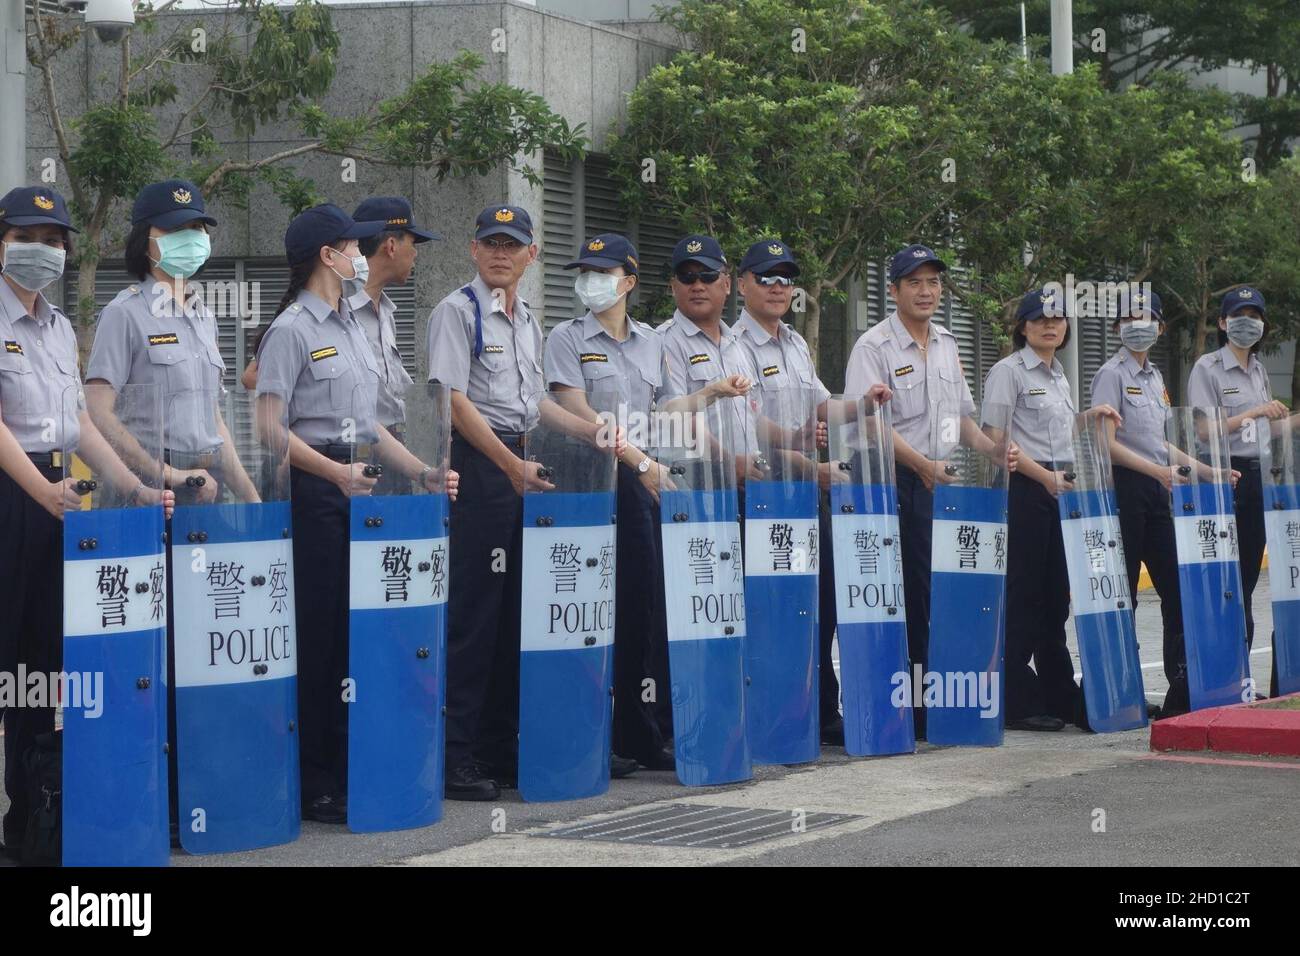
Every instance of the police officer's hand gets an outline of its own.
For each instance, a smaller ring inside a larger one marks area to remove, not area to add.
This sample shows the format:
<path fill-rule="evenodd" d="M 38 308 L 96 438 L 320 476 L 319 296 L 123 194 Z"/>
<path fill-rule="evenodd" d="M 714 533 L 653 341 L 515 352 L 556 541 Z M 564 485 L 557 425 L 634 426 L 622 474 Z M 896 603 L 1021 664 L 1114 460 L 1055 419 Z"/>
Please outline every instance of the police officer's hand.
<path fill-rule="evenodd" d="M 217 483 L 210 473 L 202 469 L 187 470 L 183 469 L 170 468 L 171 478 L 170 484 L 173 489 L 180 487 L 185 489 L 185 499 L 198 504 L 210 504 L 216 500 L 218 489 Z M 188 479 L 203 480 L 201 485 L 188 483 Z"/>
<path fill-rule="evenodd" d="M 648 470 L 638 476 L 638 480 L 651 496 L 657 505 L 660 498 L 660 490 L 676 490 L 677 486 L 671 479 L 669 469 L 658 462 L 652 461 Z"/>
<path fill-rule="evenodd" d="M 444 486 L 450 500 L 455 501 L 458 495 L 459 477 L 458 472 L 449 469 L 446 474 Z"/>
<path fill-rule="evenodd" d="M 1228 476 L 1232 488 L 1235 489 L 1241 477 L 1241 472 L 1235 469 L 1230 469 Z"/>
<path fill-rule="evenodd" d="M 882 404 L 889 401 L 892 397 L 892 391 L 886 384 L 877 384 L 870 387 L 866 394 L 878 404 Z"/>
<path fill-rule="evenodd" d="M 44 509 L 57 519 L 62 521 L 65 511 L 70 510 L 79 510 L 81 506 L 81 497 L 75 490 L 77 479 L 69 478 L 58 481 L 50 482 L 48 489 L 45 489 L 39 502 Z"/>
<path fill-rule="evenodd" d="M 823 450 L 828 449 L 829 445 L 829 430 L 827 421 L 818 420 L 816 427 L 815 439 L 817 448 Z"/>
<path fill-rule="evenodd" d="M 516 493 L 522 496 L 527 490 L 555 490 L 555 485 L 537 474 L 544 466 L 541 462 L 516 459 L 516 463 L 512 469 L 509 477 Z"/>
<path fill-rule="evenodd" d="M 753 383 L 744 375 L 734 375 L 713 381 L 706 388 L 709 395 L 714 398 L 721 398 L 740 397 L 749 393 Z"/>
<path fill-rule="evenodd" d="M 819 463 L 817 467 L 818 483 L 820 490 L 827 491 L 835 484 L 846 484 L 850 482 L 849 472 L 839 468 L 840 462 L 832 461 L 828 463 Z"/>
<path fill-rule="evenodd" d="M 1178 466 L 1165 466 L 1157 468 L 1155 476 L 1166 492 L 1171 491 L 1174 484 L 1186 484 L 1189 480 L 1178 473 Z"/>
<path fill-rule="evenodd" d="M 1010 442 L 1006 448 L 1005 459 L 1006 467 L 1009 472 L 1016 472 L 1019 466 L 1020 448 L 1016 443 Z"/>
<path fill-rule="evenodd" d="M 1277 400 L 1272 400 L 1254 408 L 1248 413 L 1248 417 L 1254 418 L 1263 417 L 1273 421 L 1281 420 L 1287 418 L 1290 413 L 1284 404 Z"/>
<path fill-rule="evenodd" d="M 346 497 L 363 496 L 370 495 L 377 482 L 377 478 L 368 477 L 363 473 L 367 463 L 361 462 L 354 462 L 350 464 L 336 463 L 333 481 Z"/>
<path fill-rule="evenodd" d="M 1068 477 L 1071 473 L 1064 471 L 1046 471 L 1046 480 L 1042 482 L 1044 486 L 1054 497 L 1059 497 L 1060 492 L 1068 492 L 1074 489 L 1073 480 Z"/>
<path fill-rule="evenodd" d="M 170 489 L 157 489 L 146 487 L 141 487 L 138 493 L 138 503 L 145 505 L 162 505 L 166 519 L 172 519 L 174 512 L 176 499 L 174 491 Z"/>
<path fill-rule="evenodd" d="M 931 459 L 923 458 L 917 473 L 928 491 L 933 492 L 936 483 L 943 484 L 953 484 L 959 480 L 959 474 L 949 474 L 947 470 Z"/>
<path fill-rule="evenodd" d="M 1113 420 L 1118 427 L 1123 424 L 1122 416 L 1113 406 L 1106 404 L 1101 404 L 1088 409 L 1084 414 L 1088 417 L 1101 417 Z"/>

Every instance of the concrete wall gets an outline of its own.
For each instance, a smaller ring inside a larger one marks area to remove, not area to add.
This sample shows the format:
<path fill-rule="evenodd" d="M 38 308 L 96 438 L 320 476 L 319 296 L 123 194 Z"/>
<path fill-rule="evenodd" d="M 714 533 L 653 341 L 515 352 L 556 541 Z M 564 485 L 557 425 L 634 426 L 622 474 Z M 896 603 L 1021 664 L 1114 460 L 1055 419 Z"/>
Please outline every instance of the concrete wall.
<path fill-rule="evenodd" d="M 583 123 L 596 151 L 604 147 L 609 132 L 625 115 L 627 95 L 654 65 L 672 56 L 671 47 L 610 26 L 579 21 L 512 0 L 466 0 L 331 5 L 329 11 L 341 41 L 334 84 L 321 104 L 335 115 L 357 116 L 401 89 L 433 62 L 449 59 L 465 48 L 484 56 L 483 78 L 511 83 L 540 94 L 572 124 Z M 439 182 L 427 172 L 358 163 L 355 182 L 342 182 L 340 158 L 309 153 L 285 164 L 313 181 L 326 198 L 349 210 L 367 195 L 402 194 L 412 199 L 417 219 L 444 235 L 444 242 L 422 246 L 416 272 L 417 343 L 423 339 L 423 325 L 436 302 L 473 276 L 468 253 L 474 218 L 484 206 L 505 201 L 525 206 L 533 216 L 539 242 L 544 229 L 542 191 L 502 167 L 487 176 Z M 290 216 L 268 188 L 255 187 L 245 210 L 220 201 L 211 207 L 220 224 L 213 237 L 214 257 L 283 260 L 283 234 Z M 103 102 L 115 89 L 120 50 L 87 36 L 80 48 L 67 51 L 57 63 L 55 83 L 65 124 L 92 103 Z M 37 181 L 45 159 L 58 156 L 39 71 L 28 71 L 28 180 Z M 216 136 L 225 155 L 260 157 L 305 143 L 294 124 L 283 120 L 261 126 L 252 137 L 237 135 L 227 121 Z M 133 34 L 133 57 L 154 50 L 173 29 L 206 25 L 211 36 L 219 18 L 209 13 L 186 11 L 166 15 L 155 35 Z M 167 134 L 195 90 L 207 82 L 202 67 L 173 70 L 181 91 L 178 104 L 156 110 L 160 130 Z M 527 273 L 521 294 L 539 306 L 543 297 L 541 261 Z M 112 213 L 116 250 L 129 225 L 130 197 L 124 197 Z M 505 30 L 505 53 L 493 52 L 494 30 Z M 60 168 L 55 186 L 67 193 L 65 172 Z M 417 350 L 421 372 L 427 359 Z M 530 163 L 541 171 L 540 155 Z"/>

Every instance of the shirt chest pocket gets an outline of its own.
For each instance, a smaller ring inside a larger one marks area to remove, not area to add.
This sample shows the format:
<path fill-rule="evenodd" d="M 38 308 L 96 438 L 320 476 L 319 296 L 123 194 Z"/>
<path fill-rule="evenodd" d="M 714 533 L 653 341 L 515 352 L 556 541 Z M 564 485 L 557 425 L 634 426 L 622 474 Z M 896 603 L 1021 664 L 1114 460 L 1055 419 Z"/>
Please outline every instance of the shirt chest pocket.
<path fill-rule="evenodd" d="M 497 404 L 508 404 L 512 394 L 512 384 L 517 376 L 517 372 L 511 361 L 511 357 L 504 351 L 488 351 L 488 348 L 502 348 L 499 346 L 487 346 L 474 361 L 486 379 L 486 388 L 489 400 Z"/>
<path fill-rule="evenodd" d="M 0 354 L 0 412 L 26 410 L 35 384 L 30 363 L 24 355 L 4 352 Z"/>
<path fill-rule="evenodd" d="M 312 362 L 309 366 L 314 387 L 310 396 L 303 396 L 301 400 L 304 406 L 310 409 L 320 406 L 325 406 L 342 415 L 350 415 L 354 405 L 360 401 L 362 397 L 353 395 L 357 384 L 356 378 L 349 366 L 339 358 L 335 358 Z"/>
<path fill-rule="evenodd" d="M 925 413 L 925 380 L 923 372 L 913 369 L 901 374 L 896 371 L 893 377 L 893 398 L 892 403 L 895 419 L 904 420 L 915 418 Z"/>
<path fill-rule="evenodd" d="M 696 391 L 704 384 L 721 377 L 723 373 L 715 361 L 710 357 L 693 361 L 688 356 L 688 378 L 694 385 L 691 391 Z"/>
<path fill-rule="evenodd" d="M 147 353 L 152 383 L 162 384 L 166 395 L 197 390 L 203 387 L 203 378 L 198 373 L 198 359 L 194 359 L 181 344 L 174 345 L 150 345 Z M 206 367 L 206 358 L 202 361 Z"/>
<path fill-rule="evenodd" d="M 1125 420 L 1125 428 L 1129 431 L 1158 431 L 1163 432 L 1164 410 L 1161 404 L 1145 393 L 1132 393 L 1125 391 L 1121 413 Z"/>
<path fill-rule="evenodd" d="M 1255 400 L 1251 392 L 1245 389 L 1237 389 L 1236 391 L 1230 392 L 1225 391 L 1222 397 L 1222 405 L 1228 410 L 1227 417 L 1237 415 L 1248 408 L 1261 403 Z"/>

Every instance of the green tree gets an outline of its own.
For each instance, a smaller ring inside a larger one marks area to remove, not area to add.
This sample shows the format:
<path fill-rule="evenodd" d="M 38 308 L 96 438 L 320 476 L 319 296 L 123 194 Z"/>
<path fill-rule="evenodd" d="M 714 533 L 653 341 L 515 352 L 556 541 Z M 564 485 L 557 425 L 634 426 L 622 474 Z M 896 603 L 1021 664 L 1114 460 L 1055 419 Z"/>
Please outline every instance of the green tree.
<path fill-rule="evenodd" d="M 293 170 L 292 159 L 315 152 L 376 164 L 415 167 L 430 171 L 437 179 L 486 174 L 503 163 L 536 184 L 540 176 L 527 159 L 548 148 L 569 159 L 580 155 L 586 143 L 582 127 L 572 128 L 536 94 L 479 78 L 482 57 L 465 50 L 450 62 L 432 64 L 408 86 L 359 116 L 332 116 L 315 103 L 329 91 L 344 42 L 332 26 L 327 7 L 312 0 L 281 6 L 262 0 L 233 0 L 202 16 L 164 16 L 175 0 L 138 7 L 135 32 L 121 41 L 117 76 L 79 117 L 66 117 L 59 100 L 54 67 L 60 56 L 79 56 L 84 29 L 80 16 L 28 5 L 28 59 L 41 75 L 46 107 L 67 181 L 74 218 L 83 232 L 76 249 L 79 272 L 76 314 L 83 332 L 91 320 L 97 262 L 121 243 L 122 230 L 112 228 L 114 202 L 132 197 L 145 183 L 174 174 L 196 181 L 206 196 L 244 204 L 255 183 L 267 183 L 279 200 L 295 212 L 320 201 L 316 187 Z M 264 124 L 287 119 L 298 123 L 303 143 L 245 158 L 225 155 L 217 137 L 224 130 L 249 136 Z M 177 116 L 162 129 L 158 120 L 164 107 Z M 185 71 L 185 94 L 176 80 Z"/>

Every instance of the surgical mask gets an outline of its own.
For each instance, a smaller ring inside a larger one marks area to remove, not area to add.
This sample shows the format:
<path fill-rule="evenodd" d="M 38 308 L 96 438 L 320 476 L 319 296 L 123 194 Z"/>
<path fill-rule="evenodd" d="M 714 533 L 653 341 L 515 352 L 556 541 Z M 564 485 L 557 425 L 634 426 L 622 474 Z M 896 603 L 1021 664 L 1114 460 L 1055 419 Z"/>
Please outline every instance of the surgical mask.
<path fill-rule="evenodd" d="M 607 273 L 593 272 L 586 272 L 579 275 L 575 283 L 575 291 L 586 308 L 597 314 L 604 312 L 615 306 L 623 296 L 617 290 L 621 277 Z"/>
<path fill-rule="evenodd" d="M 158 268 L 174 278 L 185 279 L 195 274 L 208 260 L 211 251 L 209 235 L 203 229 L 186 229 L 178 230 L 155 237 L 161 257 L 155 263 Z"/>
<path fill-rule="evenodd" d="M 1241 316 L 1232 316 L 1227 319 L 1227 338 L 1235 346 L 1248 349 L 1254 346 L 1263 336 L 1265 323 L 1262 319 L 1243 315 Z"/>
<path fill-rule="evenodd" d="M 359 255 L 350 259 L 354 275 L 350 277 L 344 277 L 330 266 L 331 270 L 340 278 L 343 284 L 343 294 L 345 298 L 351 298 L 364 290 L 369 276 L 368 260 L 363 256 Z"/>
<path fill-rule="evenodd" d="M 3 273 L 11 278 L 20 286 L 28 291 L 39 292 L 64 273 L 66 253 L 64 249 L 52 247 L 42 243 L 3 242 L 4 252 Z"/>
<path fill-rule="evenodd" d="M 1159 334 L 1158 323 L 1154 320 L 1139 322 L 1124 322 L 1120 324 L 1120 339 L 1124 346 L 1134 352 L 1146 352 L 1153 346 Z"/>

